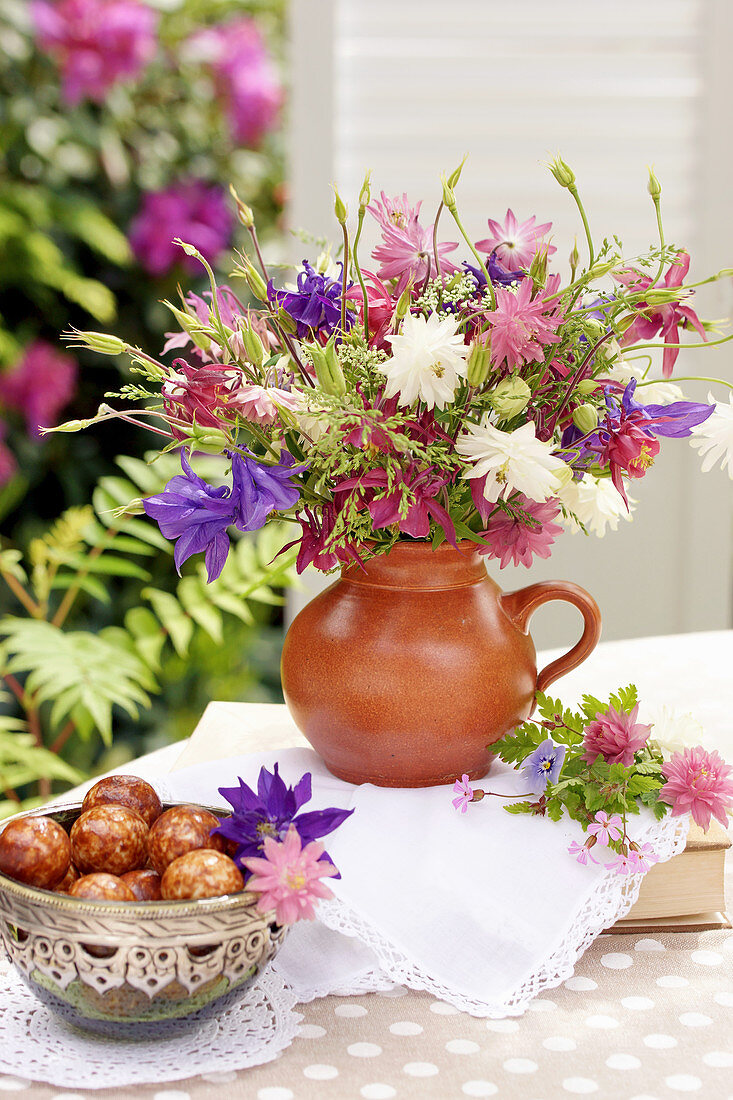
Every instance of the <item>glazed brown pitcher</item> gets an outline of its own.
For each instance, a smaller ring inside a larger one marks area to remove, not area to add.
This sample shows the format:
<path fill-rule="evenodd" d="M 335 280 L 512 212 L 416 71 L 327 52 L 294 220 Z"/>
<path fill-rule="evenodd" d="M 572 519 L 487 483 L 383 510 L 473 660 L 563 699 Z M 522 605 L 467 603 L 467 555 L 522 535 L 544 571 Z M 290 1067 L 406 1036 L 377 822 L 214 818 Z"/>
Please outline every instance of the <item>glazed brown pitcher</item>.
<path fill-rule="evenodd" d="M 397 543 L 390 553 L 344 569 L 341 578 L 314 599 L 297 615 L 285 639 L 281 668 L 284 697 L 295 722 L 334 775 L 350 782 L 399 787 L 427 786 L 451 782 L 466 772 L 472 780 L 485 776 L 492 759 L 489 746 L 531 714 L 535 694 L 581 663 L 596 646 L 602 624 L 597 604 L 583 588 L 569 582 L 541 582 L 512 593 L 503 593 L 490 577 L 474 543 L 462 542 L 456 550 L 445 543 L 434 551 L 429 543 Z M 535 648 L 527 630 L 533 613 L 543 602 L 565 599 L 581 611 L 585 624 L 580 642 L 537 675 Z"/>

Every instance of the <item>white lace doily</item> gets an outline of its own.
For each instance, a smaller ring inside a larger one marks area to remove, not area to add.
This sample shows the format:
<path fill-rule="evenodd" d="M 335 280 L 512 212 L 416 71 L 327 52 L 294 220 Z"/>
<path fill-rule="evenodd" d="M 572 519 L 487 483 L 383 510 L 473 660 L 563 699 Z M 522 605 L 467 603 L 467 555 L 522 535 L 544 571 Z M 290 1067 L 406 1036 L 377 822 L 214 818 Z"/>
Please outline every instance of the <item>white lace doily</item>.
<path fill-rule="evenodd" d="M 105 1039 L 82 1032 L 39 1002 L 6 961 L 1 960 L 2 1011 L 0 1015 L 0 1072 L 68 1088 L 71 1065 L 75 1086 L 92 1089 L 181 1080 L 209 1072 L 238 1070 L 270 1061 L 293 1041 L 302 1017 L 294 1011 L 295 995 L 271 966 L 241 1003 L 186 1033 L 150 1041 Z"/>

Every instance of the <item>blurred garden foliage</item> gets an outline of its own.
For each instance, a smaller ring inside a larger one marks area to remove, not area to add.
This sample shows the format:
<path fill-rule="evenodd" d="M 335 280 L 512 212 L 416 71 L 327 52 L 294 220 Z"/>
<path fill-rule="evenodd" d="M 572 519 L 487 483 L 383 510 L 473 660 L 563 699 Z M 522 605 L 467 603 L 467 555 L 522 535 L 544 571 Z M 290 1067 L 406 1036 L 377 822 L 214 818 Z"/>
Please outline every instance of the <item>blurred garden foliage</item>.
<path fill-rule="evenodd" d="M 204 593 L 195 570 L 177 579 L 167 545 L 147 520 L 129 519 L 135 533 L 118 528 L 114 538 L 100 500 L 115 508 L 166 480 L 159 463 L 150 468 L 139 460 L 149 444 L 143 433 L 114 422 L 93 434 L 40 436 L 39 427 L 94 414 L 101 391 L 118 389 L 128 379 L 121 362 L 62 348 L 59 333 L 72 325 L 84 329 L 109 326 L 132 344 L 162 349 L 170 319 L 160 300 L 177 298 L 179 284 L 194 289 L 200 273 L 171 241 L 177 235 L 195 244 L 226 279 L 232 250 L 243 243 L 228 192 L 231 183 L 252 208 L 271 248 L 276 243 L 284 195 L 281 124 L 284 0 L 0 0 L 0 520 L 3 576 L 28 594 L 24 607 L 6 585 L 0 597 L 2 656 L 33 715 L 30 731 L 14 715 L 0 721 L 0 786 L 26 793 L 29 777 L 73 778 L 61 761 L 49 771 L 44 753 L 63 733 L 65 758 L 85 772 L 189 732 L 208 697 L 279 699 L 277 617 L 269 610 L 277 598 L 271 586 L 254 593 L 277 546 L 242 539 L 229 571 L 230 587 Z M 88 699 L 74 696 L 72 666 L 91 671 L 107 644 L 109 676 L 129 673 L 128 691 L 118 684 L 106 696 L 117 699 L 115 744 L 110 747 L 110 706 L 103 702 L 102 670 Z M 278 559 L 270 584 L 285 584 L 287 558 Z M 140 723 L 135 712 L 162 688 L 164 693 Z M 130 653 L 125 660 L 112 661 L 112 651 Z M 80 639 L 96 634 L 94 651 Z"/>

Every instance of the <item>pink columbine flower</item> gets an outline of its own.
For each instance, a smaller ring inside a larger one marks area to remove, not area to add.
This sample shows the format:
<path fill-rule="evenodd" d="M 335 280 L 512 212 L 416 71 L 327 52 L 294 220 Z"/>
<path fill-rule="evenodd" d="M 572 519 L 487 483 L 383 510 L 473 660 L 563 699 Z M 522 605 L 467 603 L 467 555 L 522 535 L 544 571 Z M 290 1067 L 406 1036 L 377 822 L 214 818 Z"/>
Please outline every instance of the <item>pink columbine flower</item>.
<path fill-rule="evenodd" d="M 58 0 L 54 3 L 43 0 L 32 0 L 31 11 L 39 47 L 54 59 L 61 69 L 63 99 L 72 107 L 84 99 L 102 104 L 111 86 L 136 78 L 154 56 L 156 49 L 156 30 L 158 15 L 150 6 L 137 0 Z"/>
<path fill-rule="evenodd" d="M 717 751 L 708 752 L 700 746 L 673 753 L 670 760 L 663 765 L 662 772 L 666 781 L 660 792 L 659 799 L 671 805 L 673 817 L 690 812 L 695 823 L 705 830 L 709 828 L 712 815 L 725 827 L 727 820 L 727 815 L 733 808 L 733 768 L 725 763 Z"/>
<path fill-rule="evenodd" d="M 452 800 L 453 806 L 462 813 L 466 813 L 468 805 L 472 800 L 474 792 L 472 787 L 469 784 L 469 775 L 465 773 L 455 782 L 453 790 L 459 796 Z"/>
<path fill-rule="evenodd" d="M 419 221 L 421 202 L 412 207 L 406 195 L 390 198 L 382 191 L 380 201 L 376 201 L 367 208 L 380 225 L 382 232 L 382 243 L 375 248 L 371 256 L 381 264 L 377 275 L 383 281 L 398 280 L 394 291 L 395 295 L 401 294 L 411 280 L 416 284 L 422 282 L 430 271 L 436 276 L 433 254 L 432 227 L 423 227 Z M 453 273 L 457 268 L 444 256 L 458 247 L 457 242 L 445 242 L 437 246 L 441 262 L 441 270 L 445 273 Z"/>
<path fill-rule="evenodd" d="M 624 347 L 641 340 L 647 340 L 660 333 L 665 344 L 662 367 L 664 377 L 668 378 L 671 374 L 680 349 L 671 345 L 679 344 L 679 328 L 696 330 L 703 341 L 707 340 L 705 329 L 694 310 L 680 300 L 646 307 L 643 301 L 636 307 L 642 311 L 626 331 L 621 342 Z M 622 270 L 614 273 L 614 279 L 636 292 L 654 287 L 673 288 L 681 286 L 689 270 L 690 258 L 689 253 L 682 251 L 670 266 L 661 283 L 652 284 L 652 279 L 633 269 Z M 690 298 L 695 291 L 685 291 L 684 297 Z"/>
<path fill-rule="evenodd" d="M 145 194 L 141 208 L 131 225 L 130 240 L 134 252 L 141 265 L 151 276 L 162 276 L 180 263 L 193 272 L 201 270 L 198 261 L 184 254 L 179 246 L 172 243 L 176 237 L 195 247 L 213 264 L 230 243 L 233 229 L 233 218 L 224 191 L 218 186 L 208 184 L 200 180 L 190 180 L 173 184 L 162 190 Z"/>
<path fill-rule="evenodd" d="M 491 334 L 491 361 L 494 366 L 505 364 L 511 370 L 530 362 L 544 362 L 546 345 L 560 342 L 560 338 L 554 332 L 564 319 L 556 312 L 548 312 L 551 308 L 542 294 L 532 299 L 533 284 L 531 279 L 525 277 L 516 290 L 495 286 L 496 310 L 487 316 L 492 325 Z M 551 292 L 550 279 L 547 290 Z"/>
<path fill-rule="evenodd" d="M 325 849 L 322 843 L 313 841 L 302 847 L 301 839 L 295 827 L 291 826 L 282 842 L 267 836 L 264 841 L 264 858 L 253 857 L 243 860 L 244 866 L 253 873 L 246 883 L 247 888 L 261 894 L 257 907 L 262 912 L 274 910 L 277 922 L 282 925 L 292 924 L 300 920 L 312 920 L 316 917 L 314 907 L 318 900 L 333 898 L 331 890 L 319 880 L 337 875 L 337 870 L 331 863 L 319 859 Z"/>
<path fill-rule="evenodd" d="M 659 862 L 659 858 L 650 843 L 646 842 L 630 849 L 628 857 L 631 869 L 631 873 L 647 873 L 655 863 Z"/>
<path fill-rule="evenodd" d="M 286 391 L 277 387 L 265 387 L 258 385 L 242 383 L 232 393 L 227 404 L 244 418 L 252 422 L 265 426 L 273 424 L 278 418 L 280 409 L 284 408 L 294 412 L 302 408 L 303 396 L 298 392 Z"/>
<path fill-rule="evenodd" d="M 505 568 L 510 562 L 516 566 L 521 564 L 528 568 L 532 565 L 533 557 L 549 558 L 554 541 L 563 531 L 563 527 L 552 522 L 560 512 L 560 505 L 554 497 L 543 503 L 533 501 L 521 494 L 519 498 L 513 498 L 511 503 L 527 516 L 526 522 L 521 516 L 514 517 L 503 511 L 498 511 L 489 521 L 487 529 L 480 534 L 489 544 L 478 549 L 480 554 L 500 560 L 500 568 Z"/>
<path fill-rule="evenodd" d="M 615 814 L 609 817 L 607 813 L 601 810 L 596 813 L 594 817 L 594 823 L 590 823 L 587 830 L 589 834 L 596 836 L 597 842 L 603 845 L 608 845 L 609 840 L 619 840 L 623 834 L 623 822 L 620 814 Z"/>
<path fill-rule="evenodd" d="M 268 52 L 261 33 L 254 20 L 248 16 L 239 16 L 219 25 L 198 32 L 188 41 L 186 53 L 194 59 L 200 60 L 210 68 L 218 95 L 226 113 L 233 142 L 251 147 L 259 146 L 264 136 L 275 126 L 284 97 L 283 88 L 274 63 Z"/>
<path fill-rule="evenodd" d="M 491 236 L 475 243 L 478 249 L 488 253 L 494 252 L 500 263 L 510 271 L 529 267 L 535 254 L 543 243 L 542 238 L 552 229 L 552 223 L 535 224 L 536 220 L 535 215 L 520 224 L 509 208 L 503 225 L 493 219 L 488 220 Z M 555 246 L 545 245 L 548 256 L 556 251 Z"/>
<path fill-rule="evenodd" d="M 590 862 L 597 865 L 598 861 L 593 857 L 587 844 L 580 845 L 576 841 L 572 841 L 568 849 L 568 853 L 576 858 L 579 863 L 585 866 Z"/>
<path fill-rule="evenodd" d="M 583 759 L 591 765 L 600 755 L 609 763 L 621 763 L 626 767 L 633 765 L 635 755 L 647 742 L 652 725 L 637 723 L 638 703 L 629 714 L 610 707 L 605 714 L 599 712 L 585 729 Z"/>
<path fill-rule="evenodd" d="M 0 374 L 0 401 L 8 407 L 18 410 L 23 414 L 29 434 L 35 437 L 40 436 L 40 428 L 54 426 L 63 407 L 72 399 L 76 390 L 78 369 L 76 361 L 45 341 L 36 340 L 27 346 L 20 360 L 6 372 Z"/>

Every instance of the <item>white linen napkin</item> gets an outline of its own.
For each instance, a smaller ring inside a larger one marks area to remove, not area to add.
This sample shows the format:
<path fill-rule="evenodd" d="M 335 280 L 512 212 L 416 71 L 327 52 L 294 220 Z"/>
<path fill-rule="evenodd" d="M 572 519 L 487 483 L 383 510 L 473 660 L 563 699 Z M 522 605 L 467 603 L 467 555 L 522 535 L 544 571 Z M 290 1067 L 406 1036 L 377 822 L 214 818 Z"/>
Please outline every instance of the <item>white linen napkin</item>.
<path fill-rule="evenodd" d="M 311 748 L 290 748 L 206 762 L 171 773 L 166 780 L 174 798 L 227 806 L 217 788 L 235 786 L 238 775 L 254 788 L 262 764 L 271 769 L 277 760 L 285 782 L 294 785 L 305 771 L 312 772 L 313 797 L 306 810 L 332 806 L 355 809 L 353 815 L 323 842 L 342 879 L 327 881 L 335 900 L 321 903 L 317 922 L 296 925 L 277 958 L 277 968 L 302 1001 L 334 992 L 364 992 L 394 981 L 425 989 L 475 1015 L 499 1016 L 522 1013 L 533 996 L 570 976 L 576 960 L 596 935 L 625 915 L 637 897 L 642 875 L 620 876 L 600 865 L 581 866 L 567 852 L 570 841 L 584 836 L 577 823 L 506 813 L 503 798 L 489 796 L 463 814 L 454 809 L 452 785 L 420 789 L 395 789 L 351 785 L 332 776 Z M 663 861 L 685 846 L 686 820 L 668 819 L 659 824 L 646 810 L 634 821 L 633 836 L 651 841 Z M 497 762 L 480 786 L 507 796 L 520 791 L 518 773 Z"/>

